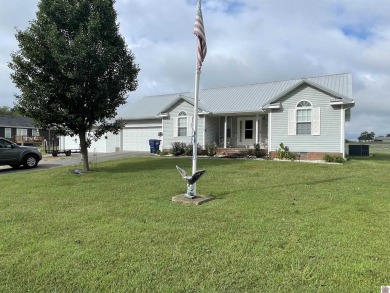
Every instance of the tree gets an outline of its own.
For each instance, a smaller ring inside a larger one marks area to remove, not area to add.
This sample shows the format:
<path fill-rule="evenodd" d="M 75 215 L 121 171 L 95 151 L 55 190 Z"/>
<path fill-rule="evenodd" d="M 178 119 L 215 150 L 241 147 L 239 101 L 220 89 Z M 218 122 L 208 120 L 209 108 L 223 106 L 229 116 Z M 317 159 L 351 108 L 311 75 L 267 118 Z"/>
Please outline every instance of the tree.
<path fill-rule="evenodd" d="M 123 126 L 121 120 L 114 120 L 117 108 L 127 102 L 125 96 L 127 92 L 136 90 L 138 84 L 137 77 L 139 70 L 138 65 L 134 63 L 134 55 L 127 47 L 123 38 L 119 33 L 119 28 L 116 22 L 115 0 L 41 0 L 39 4 L 36 19 L 30 22 L 30 27 L 23 31 L 17 30 L 16 37 L 19 43 L 19 51 L 12 54 L 12 60 L 8 65 L 13 71 L 11 77 L 16 86 L 20 89 L 21 94 L 16 96 L 16 106 L 22 114 L 35 119 L 38 127 L 55 129 L 61 135 L 79 136 L 84 170 L 89 170 L 88 155 L 88 148 L 93 140 L 97 140 L 107 132 L 117 133 Z"/>
<path fill-rule="evenodd" d="M 362 132 L 360 136 L 358 138 L 359 141 L 370 141 L 374 140 L 375 136 L 375 133 L 373 132 L 369 132 L 365 131 L 363 132 Z"/>
<path fill-rule="evenodd" d="M 15 108 L 11 108 L 7 106 L 0 106 L 0 115 L 7 115 L 14 116 L 19 115 L 19 114 Z"/>
<path fill-rule="evenodd" d="M 2 106 L 1 108 L 0 106 L 0 114 L 3 115 L 12 115 L 12 113 L 13 113 L 11 108 L 6 106 Z"/>
<path fill-rule="evenodd" d="M 390 134 L 387 134 L 386 137 L 390 137 Z"/>

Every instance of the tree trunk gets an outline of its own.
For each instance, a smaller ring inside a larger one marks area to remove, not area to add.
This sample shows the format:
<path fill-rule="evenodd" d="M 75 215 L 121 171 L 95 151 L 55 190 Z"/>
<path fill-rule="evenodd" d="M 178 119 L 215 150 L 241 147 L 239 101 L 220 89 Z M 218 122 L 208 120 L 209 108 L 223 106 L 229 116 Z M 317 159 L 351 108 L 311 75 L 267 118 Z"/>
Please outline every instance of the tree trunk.
<path fill-rule="evenodd" d="M 83 167 L 83 171 L 88 171 L 90 170 L 89 166 L 88 153 L 88 149 L 86 141 L 86 134 L 85 132 L 81 132 L 79 135 L 80 141 L 80 149 L 82 157 Z"/>

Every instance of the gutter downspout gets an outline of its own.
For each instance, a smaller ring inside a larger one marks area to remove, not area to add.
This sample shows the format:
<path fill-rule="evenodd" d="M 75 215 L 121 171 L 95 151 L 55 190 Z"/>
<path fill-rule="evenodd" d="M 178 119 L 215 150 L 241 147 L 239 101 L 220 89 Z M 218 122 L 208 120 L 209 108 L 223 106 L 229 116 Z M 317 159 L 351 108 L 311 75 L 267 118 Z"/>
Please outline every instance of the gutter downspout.
<path fill-rule="evenodd" d="M 224 127 L 224 147 L 226 150 L 227 146 L 227 118 L 228 120 L 227 116 L 225 116 Z"/>
<path fill-rule="evenodd" d="M 258 144 L 259 142 L 259 116 L 260 115 L 256 114 L 256 127 L 255 125 L 256 129 L 255 144 Z"/>
<path fill-rule="evenodd" d="M 269 111 L 268 116 L 268 156 L 269 156 L 271 151 L 272 135 L 271 136 L 272 130 L 271 132 L 272 126 L 272 113 L 273 112 Z"/>
<path fill-rule="evenodd" d="M 342 154 L 342 156 L 345 160 L 345 110 L 343 105 L 341 105 L 341 110 L 340 108 L 341 116 L 341 127 L 340 147 L 340 151 Z"/>

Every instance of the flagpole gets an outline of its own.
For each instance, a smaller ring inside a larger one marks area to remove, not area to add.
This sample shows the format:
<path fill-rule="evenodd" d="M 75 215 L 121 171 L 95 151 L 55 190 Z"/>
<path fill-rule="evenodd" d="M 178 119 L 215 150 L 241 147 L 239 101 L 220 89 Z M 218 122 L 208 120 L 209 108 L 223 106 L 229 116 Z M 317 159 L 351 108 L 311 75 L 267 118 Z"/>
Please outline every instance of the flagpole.
<path fill-rule="evenodd" d="M 197 134 L 198 114 L 198 104 L 199 86 L 200 74 L 200 70 L 197 68 L 195 72 L 195 87 L 194 106 L 194 110 L 193 131 L 193 148 L 192 169 L 192 175 L 194 175 L 197 170 Z M 194 183 L 193 186 L 194 196 L 196 196 L 196 183 Z"/>
<path fill-rule="evenodd" d="M 194 103 L 193 138 L 193 148 L 192 171 L 193 176 L 197 171 L 197 149 L 198 143 L 197 139 L 198 115 L 198 104 L 199 88 L 199 84 L 202 62 L 203 62 L 207 52 L 206 39 L 204 29 L 202 12 L 201 11 L 201 0 L 198 0 L 197 8 L 197 12 L 194 29 L 194 33 L 197 37 L 197 61 L 195 75 L 195 84 Z M 196 183 L 193 183 L 193 196 L 196 197 Z"/>

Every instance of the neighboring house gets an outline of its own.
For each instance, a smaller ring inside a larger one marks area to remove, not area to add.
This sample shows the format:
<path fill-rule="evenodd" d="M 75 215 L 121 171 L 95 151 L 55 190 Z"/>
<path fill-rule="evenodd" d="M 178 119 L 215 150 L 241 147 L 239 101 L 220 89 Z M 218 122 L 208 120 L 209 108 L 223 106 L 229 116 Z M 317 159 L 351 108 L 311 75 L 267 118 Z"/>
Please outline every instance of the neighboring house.
<path fill-rule="evenodd" d="M 273 158 L 280 142 L 289 147 L 290 151 L 300 153 L 302 159 L 322 159 L 325 154 L 345 155 L 345 122 L 350 120 L 350 109 L 356 104 L 352 98 L 352 78 L 350 73 L 290 80 L 201 90 L 199 96 L 198 143 L 204 147 L 215 142 L 219 147 L 227 150 L 233 148 L 253 148 L 254 144 L 258 144 L 267 151 Z M 119 135 L 107 134 L 106 138 L 94 143 L 91 148 L 99 152 L 110 152 L 116 150 L 132 150 L 145 151 L 149 150 L 149 139 L 161 139 L 160 150 L 170 150 L 173 142 L 191 143 L 192 138 L 194 93 L 182 93 L 145 97 L 122 110 L 117 117 L 124 119 L 126 123 L 124 128 Z M 70 138 L 63 138 L 63 148 L 69 148 L 76 142 Z"/>
<path fill-rule="evenodd" d="M 379 137 L 375 137 L 375 141 L 382 142 L 386 142 L 386 143 L 390 142 L 390 137 L 384 136 L 377 136 Z"/>
<path fill-rule="evenodd" d="M 27 139 L 23 140 L 22 137 L 26 138 L 28 137 L 32 139 L 36 138 L 40 136 L 39 131 L 34 125 L 32 119 L 26 117 L 10 115 L 0 115 L 0 137 L 6 138 L 14 141 L 21 144 L 28 141 Z"/>

